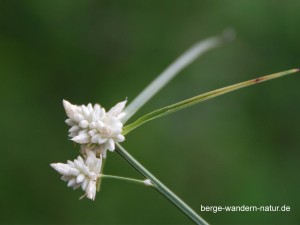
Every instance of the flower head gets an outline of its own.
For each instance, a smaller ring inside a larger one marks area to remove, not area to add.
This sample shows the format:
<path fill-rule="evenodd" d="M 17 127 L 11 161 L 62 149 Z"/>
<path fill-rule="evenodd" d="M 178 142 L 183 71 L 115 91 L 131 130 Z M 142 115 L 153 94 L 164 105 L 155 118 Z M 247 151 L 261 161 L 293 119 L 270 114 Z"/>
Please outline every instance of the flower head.
<path fill-rule="evenodd" d="M 96 185 L 101 169 L 102 161 L 102 157 L 97 158 L 93 151 L 87 151 L 87 156 L 85 160 L 80 156 L 73 161 L 67 160 L 67 164 L 61 163 L 55 163 L 49 164 L 62 175 L 61 180 L 68 182 L 68 187 L 72 187 L 74 190 L 80 187 L 85 191 L 85 196 L 90 199 L 94 200 L 96 195 Z"/>
<path fill-rule="evenodd" d="M 121 142 L 125 140 L 125 138 L 122 134 L 123 123 L 120 121 L 125 114 L 122 112 L 126 104 L 126 100 L 117 104 L 113 107 L 106 113 L 105 109 L 98 104 L 93 105 L 91 104 L 78 106 L 72 104 L 65 100 L 63 100 L 63 104 L 67 115 L 70 118 L 65 121 L 71 127 L 69 130 L 69 137 L 74 141 L 86 147 L 88 147 L 91 143 L 93 147 L 88 149 L 96 150 L 105 155 L 106 150 L 114 151 L 115 147 L 115 142 Z"/>

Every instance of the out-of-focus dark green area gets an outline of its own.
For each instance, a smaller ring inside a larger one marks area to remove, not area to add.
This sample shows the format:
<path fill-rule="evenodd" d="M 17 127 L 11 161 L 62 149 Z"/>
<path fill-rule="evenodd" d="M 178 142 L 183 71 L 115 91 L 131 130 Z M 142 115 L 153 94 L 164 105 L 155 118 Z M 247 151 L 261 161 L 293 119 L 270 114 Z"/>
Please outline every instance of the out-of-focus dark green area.
<path fill-rule="evenodd" d="M 300 45 L 300 1 L 234 0 L 198 1 L 194 0 L 154 1 L 38 0 L 0 0 L 0 81 L 1 155 L 0 159 L 1 189 L 0 194 L 1 224 L 191 224 L 184 215 L 155 191 L 138 185 L 112 180 L 104 180 L 95 202 L 86 199 L 79 201 L 82 192 L 69 189 L 57 173 L 48 165 L 52 162 L 62 162 L 77 157 L 79 150 L 67 137 L 66 117 L 62 105 L 62 98 L 77 104 L 100 103 L 108 109 L 116 103 L 125 99 L 131 100 L 173 60 L 198 40 L 221 33 L 225 27 L 236 28 L 237 38 L 235 42 L 210 52 L 186 69 L 143 108 L 138 114 L 143 114 L 158 108 L 210 90 L 263 75 L 299 67 Z M 300 141 L 299 137 L 300 125 L 300 76 L 296 74 L 287 77 L 241 90 L 160 119 L 139 128 L 128 135 L 124 146 L 143 164 L 212 224 L 295 224 L 300 222 L 300 178 Z M 256 206 L 277 205 L 287 205 L 291 207 L 291 212 L 201 212 L 201 205 L 209 206 L 242 205 Z M 104 173 L 139 178 L 138 174 L 116 154 L 109 153 Z"/>

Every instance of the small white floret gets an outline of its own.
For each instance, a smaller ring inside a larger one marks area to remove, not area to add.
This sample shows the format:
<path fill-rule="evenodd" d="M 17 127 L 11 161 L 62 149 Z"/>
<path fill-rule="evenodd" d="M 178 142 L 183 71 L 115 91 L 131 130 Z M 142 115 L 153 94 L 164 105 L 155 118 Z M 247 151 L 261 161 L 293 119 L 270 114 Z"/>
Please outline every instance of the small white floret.
<path fill-rule="evenodd" d="M 77 190 L 80 186 L 84 192 L 85 190 L 85 196 L 90 199 L 94 201 L 96 194 L 96 188 L 97 180 L 99 176 L 101 170 L 102 162 L 102 154 L 99 159 L 96 157 L 96 153 L 92 151 L 86 151 L 86 156 L 87 156 L 85 160 L 80 156 L 73 161 L 68 161 L 67 164 L 61 163 L 55 163 L 49 164 L 62 175 L 61 180 L 68 182 L 67 186 Z"/>

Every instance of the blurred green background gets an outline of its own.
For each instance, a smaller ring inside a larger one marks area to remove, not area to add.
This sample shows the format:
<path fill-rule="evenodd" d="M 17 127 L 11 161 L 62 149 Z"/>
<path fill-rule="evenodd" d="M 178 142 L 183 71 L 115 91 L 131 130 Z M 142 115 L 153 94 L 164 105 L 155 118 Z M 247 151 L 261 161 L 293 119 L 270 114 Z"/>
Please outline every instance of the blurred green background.
<path fill-rule="evenodd" d="M 173 60 L 198 40 L 221 33 L 225 27 L 235 27 L 237 34 L 235 42 L 210 52 L 188 67 L 142 109 L 135 118 L 155 109 L 213 89 L 260 76 L 292 68 L 299 67 L 300 45 L 300 1 L 294 0 L 281 1 L 257 0 L 214 0 L 210 1 L 194 0 L 136 1 L 56 0 L 0 0 L 0 71 L 1 165 L 0 224 L 192 224 L 189 220 L 170 203 L 153 190 L 138 185 L 105 179 L 94 203 L 86 199 L 79 201 L 82 192 L 69 189 L 56 172 L 48 165 L 52 162 L 62 162 L 77 157 L 79 148 L 68 141 L 62 99 L 66 99 L 76 104 L 99 103 L 107 109 L 127 97 L 131 100 Z M 204 103 L 147 124 L 129 134 L 124 145 L 135 157 L 212 224 L 300 224 L 300 182 L 299 178 L 300 82 L 298 74 L 241 90 Z M 202 205 L 245 205 L 289 205 L 292 212 L 222 212 L 217 214 L 200 211 Z M 140 176 L 116 154 L 110 152 L 105 167 L 105 173 L 135 177 Z"/>

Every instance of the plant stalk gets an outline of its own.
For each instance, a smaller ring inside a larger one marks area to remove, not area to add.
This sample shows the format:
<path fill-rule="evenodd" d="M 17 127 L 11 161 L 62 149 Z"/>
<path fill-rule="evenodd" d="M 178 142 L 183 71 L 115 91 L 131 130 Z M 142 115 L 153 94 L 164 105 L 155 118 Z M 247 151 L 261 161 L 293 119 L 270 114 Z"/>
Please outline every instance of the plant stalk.
<path fill-rule="evenodd" d="M 118 143 L 116 143 L 117 146 L 116 151 L 117 153 L 145 178 L 150 180 L 156 190 L 171 202 L 180 210 L 190 219 L 196 224 L 201 225 L 208 225 L 208 223 L 203 219 L 191 208 L 176 195 L 169 189 L 163 184 L 153 175 L 143 166 L 132 156 Z"/>
<path fill-rule="evenodd" d="M 132 178 L 117 176 L 112 175 L 100 174 L 99 177 L 102 178 L 106 178 L 115 179 L 119 180 L 126 181 L 133 183 L 141 184 L 146 185 L 144 180 L 141 180 Z"/>

